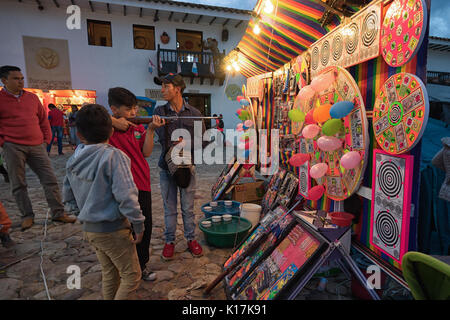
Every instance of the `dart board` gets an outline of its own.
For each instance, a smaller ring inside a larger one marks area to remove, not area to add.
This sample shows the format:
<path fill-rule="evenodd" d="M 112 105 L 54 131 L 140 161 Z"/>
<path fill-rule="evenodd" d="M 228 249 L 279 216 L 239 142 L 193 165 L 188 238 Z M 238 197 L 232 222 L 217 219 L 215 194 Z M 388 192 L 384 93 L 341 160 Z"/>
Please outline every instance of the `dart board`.
<path fill-rule="evenodd" d="M 382 55 L 387 64 L 393 67 L 401 66 L 407 63 L 418 51 L 423 40 L 425 34 L 427 23 L 427 14 L 426 5 L 424 0 L 395 0 L 388 9 L 382 24 L 381 35 L 381 45 Z"/>
<path fill-rule="evenodd" d="M 411 195 L 413 164 L 413 156 L 409 155 L 391 155 L 381 150 L 375 149 L 373 155 L 373 179 L 371 211 L 370 238 L 370 243 L 377 248 L 394 259 L 401 265 L 402 256 L 408 251 L 411 205 Z"/>
<path fill-rule="evenodd" d="M 373 111 L 373 128 L 376 139 L 380 147 L 387 152 L 393 154 L 400 154 L 406 152 L 415 146 L 422 136 L 427 124 L 429 113 L 429 102 L 427 92 L 424 84 L 417 76 L 407 73 L 399 73 L 390 77 L 383 85 L 376 99 Z"/>
<path fill-rule="evenodd" d="M 310 155 L 309 168 L 318 163 L 326 163 L 328 166 L 328 170 L 324 177 L 318 179 L 317 183 L 324 185 L 328 198 L 339 201 L 344 200 L 352 195 L 359 188 L 366 167 L 367 161 L 369 143 L 368 124 L 364 103 L 359 89 L 354 79 L 347 70 L 338 66 L 331 66 L 322 70 L 319 74 L 333 73 L 335 79 L 332 85 L 327 89 L 316 94 L 314 103 L 313 104 L 315 108 L 322 105 L 329 104 L 333 104 L 340 101 L 351 101 L 354 105 L 353 109 L 348 115 L 341 119 L 343 124 L 343 129 L 335 136 L 343 141 L 342 147 L 334 151 L 326 152 L 319 149 L 317 145 L 317 139 L 321 136 L 320 132 L 315 138 L 311 139 L 301 138 L 300 150 L 306 150 Z M 351 151 L 358 151 L 362 160 L 360 164 L 352 169 L 345 169 L 340 166 L 340 160 L 343 155 Z M 300 177 L 300 183 L 302 183 L 302 177 Z M 305 183 L 309 183 L 304 177 Z"/>

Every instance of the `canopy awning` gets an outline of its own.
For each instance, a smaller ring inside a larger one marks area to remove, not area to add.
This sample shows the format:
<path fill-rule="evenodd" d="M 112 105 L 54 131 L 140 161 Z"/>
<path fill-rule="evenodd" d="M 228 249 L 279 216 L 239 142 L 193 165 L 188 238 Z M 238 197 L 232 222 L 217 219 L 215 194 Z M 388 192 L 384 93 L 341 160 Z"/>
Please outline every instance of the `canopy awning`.
<path fill-rule="evenodd" d="M 254 76 L 259 74 L 276 70 L 309 48 L 317 40 L 340 24 L 340 17 L 328 10 L 330 16 L 329 23 L 322 27 L 319 21 L 322 17 L 326 9 L 316 1 L 312 0 L 271 0 L 274 7 L 273 13 L 266 13 L 263 8 L 266 0 L 258 0 L 254 11 L 260 14 L 251 20 L 243 37 L 234 51 L 228 56 L 232 59 L 237 57 L 240 69 L 240 73 L 246 77 Z M 352 6 L 346 6 L 347 12 L 356 12 L 360 8 Z M 259 34 L 255 34 L 253 30 L 255 24 L 258 24 L 261 30 Z"/>

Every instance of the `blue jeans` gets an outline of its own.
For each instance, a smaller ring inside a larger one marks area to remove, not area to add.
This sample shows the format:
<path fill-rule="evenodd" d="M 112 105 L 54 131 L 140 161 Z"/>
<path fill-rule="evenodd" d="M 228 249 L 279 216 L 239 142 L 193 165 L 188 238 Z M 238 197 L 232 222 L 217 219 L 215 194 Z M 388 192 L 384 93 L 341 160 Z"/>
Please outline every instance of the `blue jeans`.
<path fill-rule="evenodd" d="M 196 185 L 196 178 L 195 169 L 191 176 L 190 185 L 186 188 L 179 188 L 176 184 L 175 180 L 170 176 L 169 172 L 165 170 L 160 170 L 160 187 L 163 200 L 164 210 L 165 230 L 164 235 L 167 243 L 175 241 L 175 235 L 177 223 L 177 202 L 178 188 L 180 191 L 180 200 L 184 229 L 184 236 L 187 241 L 193 240 L 195 237 L 195 218 L 193 210 L 194 208 L 194 201 Z"/>
<path fill-rule="evenodd" d="M 77 146 L 81 143 L 76 133 L 77 132 L 77 128 L 75 127 L 70 127 L 70 140 L 72 145 L 76 145 Z"/>
<path fill-rule="evenodd" d="M 58 149 L 58 153 L 61 154 L 62 152 L 62 145 L 63 131 L 63 127 L 61 126 L 53 126 L 52 128 L 51 126 L 52 134 L 52 138 L 50 143 L 47 147 L 47 152 L 49 153 L 51 149 L 54 138 L 57 137 Z"/>

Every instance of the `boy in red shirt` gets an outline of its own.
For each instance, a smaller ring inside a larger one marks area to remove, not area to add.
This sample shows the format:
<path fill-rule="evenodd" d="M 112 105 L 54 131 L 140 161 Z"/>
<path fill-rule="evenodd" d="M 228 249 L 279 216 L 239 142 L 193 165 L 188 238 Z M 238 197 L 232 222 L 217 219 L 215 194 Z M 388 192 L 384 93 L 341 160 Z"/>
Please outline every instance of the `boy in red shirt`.
<path fill-rule="evenodd" d="M 138 190 L 138 199 L 142 212 L 145 217 L 144 225 L 145 229 L 142 241 L 136 247 L 142 272 L 142 278 L 145 280 L 155 280 L 156 275 L 146 270 L 146 264 L 149 260 L 149 250 L 152 227 L 152 217 L 150 175 L 150 168 L 145 158 L 150 156 L 152 152 L 154 144 L 154 129 L 164 125 L 164 120 L 157 116 L 153 116 L 153 122 L 149 124 L 147 130 L 141 125 L 135 126 L 131 126 L 124 132 L 115 130 L 109 141 L 110 144 L 124 152 L 131 159 L 131 170 L 133 178 Z M 125 88 L 116 87 L 109 89 L 108 96 L 108 101 L 114 118 L 131 118 L 136 116 L 137 108 L 137 100 L 134 94 Z"/>

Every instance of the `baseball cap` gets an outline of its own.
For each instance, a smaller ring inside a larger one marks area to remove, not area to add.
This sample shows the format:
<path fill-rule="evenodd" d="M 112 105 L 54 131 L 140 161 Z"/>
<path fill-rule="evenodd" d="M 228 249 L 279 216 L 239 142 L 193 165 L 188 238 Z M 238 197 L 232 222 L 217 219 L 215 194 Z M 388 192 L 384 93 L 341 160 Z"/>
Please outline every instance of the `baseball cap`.
<path fill-rule="evenodd" d="M 175 86 L 182 87 L 180 88 L 185 89 L 186 87 L 186 85 L 184 81 L 182 76 L 179 74 L 170 73 L 166 75 L 159 77 L 154 77 L 154 81 L 157 85 L 161 85 L 164 83 L 171 83 Z"/>

